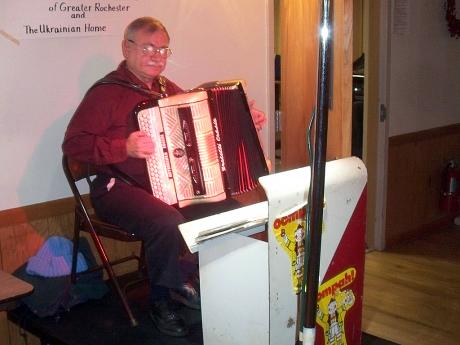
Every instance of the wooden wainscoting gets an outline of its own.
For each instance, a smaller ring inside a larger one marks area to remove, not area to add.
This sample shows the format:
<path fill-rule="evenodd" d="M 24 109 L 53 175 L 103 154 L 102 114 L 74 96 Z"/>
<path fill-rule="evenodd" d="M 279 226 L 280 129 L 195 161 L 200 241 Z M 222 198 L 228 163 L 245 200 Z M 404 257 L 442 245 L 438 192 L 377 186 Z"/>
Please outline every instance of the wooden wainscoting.
<path fill-rule="evenodd" d="M 386 214 L 386 243 L 388 247 L 403 240 L 416 237 L 422 233 L 447 226 L 451 221 L 454 215 L 440 210 L 439 205 L 441 186 L 441 178 L 443 169 L 449 159 L 456 159 L 460 164 L 460 124 L 392 137 L 389 140 L 388 165 L 387 209 Z"/>
<path fill-rule="evenodd" d="M 0 269 L 6 272 L 12 273 L 27 261 L 31 256 L 35 255 L 47 238 L 54 235 L 64 236 L 71 239 L 73 235 L 73 226 L 74 220 L 73 211 L 74 203 L 73 198 L 62 199 L 8 210 L 0 211 Z M 0 345 L 21 345 L 26 344 L 30 345 L 39 344 L 38 339 L 29 334 L 25 334 L 15 325 L 7 321 L 6 312 L 2 311 L 0 315 Z M 141 243 L 124 243 L 107 239 L 102 239 L 110 258 L 114 260 L 130 254 L 134 252 L 139 253 Z M 136 267 L 134 261 L 115 266 L 116 273 L 122 274 L 134 271 Z M 98 261 L 97 253 L 88 235 L 84 234 L 87 238 Z"/>

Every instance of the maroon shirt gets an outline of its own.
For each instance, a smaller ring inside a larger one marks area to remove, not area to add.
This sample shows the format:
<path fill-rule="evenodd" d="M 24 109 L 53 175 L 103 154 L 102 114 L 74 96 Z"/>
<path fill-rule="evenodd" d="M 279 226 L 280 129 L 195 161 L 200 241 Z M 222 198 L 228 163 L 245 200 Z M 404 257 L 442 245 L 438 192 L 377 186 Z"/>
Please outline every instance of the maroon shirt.
<path fill-rule="evenodd" d="M 73 116 L 68 126 L 62 147 L 64 153 L 71 158 L 96 165 L 101 173 L 108 176 L 113 176 L 113 170 L 106 165 L 112 165 L 125 174 L 130 176 L 142 184 L 146 182 L 146 171 L 145 160 L 127 156 L 126 141 L 130 133 L 137 130 L 137 121 L 133 113 L 136 107 L 140 102 L 152 98 L 146 94 L 125 86 L 111 83 L 107 84 L 100 84 L 90 89 L 83 99 Z M 148 90 L 148 87 L 126 68 L 126 61 L 123 61 L 116 70 L 108 74 L 105 78 L 117 80 L 134 84 L 143 89 Z M 174 83 L 163 77 L 166 83 L 166 94 L 173 95 L 184 91 Z M 157 79 L 153 84 L 151 91 L 160 92 L 160 86 Z"/>

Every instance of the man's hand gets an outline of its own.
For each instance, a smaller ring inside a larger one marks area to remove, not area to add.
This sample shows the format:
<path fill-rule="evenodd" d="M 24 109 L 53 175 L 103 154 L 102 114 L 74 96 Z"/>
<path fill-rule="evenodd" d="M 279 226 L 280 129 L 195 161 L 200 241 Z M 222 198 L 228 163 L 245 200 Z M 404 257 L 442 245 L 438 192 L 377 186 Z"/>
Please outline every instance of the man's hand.
<path fill-rule="evenodd" d="M 265 113 L 255 107 L 255 102 L 256 101 L 252 100 L 249 102 L 249 106 L 253 121 L 257 131 L 260 131 L 263 127 L 266 122 L 266 118 Z"/>
<path fill-rule="evenodd" d="M 126 144 L 127 154 L 129 157 L 140 158 L 146 158 L 154 153 L 154 144 L 149 136 L 144 132 L 140 131 L 136 131 L 131 133 L 127 139 Z"/>

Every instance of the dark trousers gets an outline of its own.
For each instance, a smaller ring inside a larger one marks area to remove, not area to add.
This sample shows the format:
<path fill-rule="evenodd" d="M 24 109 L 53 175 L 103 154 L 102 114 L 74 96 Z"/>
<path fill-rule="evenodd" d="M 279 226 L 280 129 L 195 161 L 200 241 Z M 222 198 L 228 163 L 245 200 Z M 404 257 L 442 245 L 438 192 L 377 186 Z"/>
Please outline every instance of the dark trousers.
<path fill-rule="evenodd" d="M 149 278 L 151 287 L 158 285 L 170 288 L 178 287 L 187 279 L 187 275 L 192 273 L 190 267 L 197 268 L 197 258 L 190 254 L 177 226 L 185 221 L 199 218 L 238 207 L 239 203 L 232 199 L 228 199 L 221 202 L 196 205 L 181 209 L 177 209 L 159 200 L 143 189 L 127 184 L 117 178 L 115 183 L 109 191 L 103 193 L 99 190 L 91 200 L 98 216 L 104 220 L 116 224 L 139 237 L 143 240 Z"/>

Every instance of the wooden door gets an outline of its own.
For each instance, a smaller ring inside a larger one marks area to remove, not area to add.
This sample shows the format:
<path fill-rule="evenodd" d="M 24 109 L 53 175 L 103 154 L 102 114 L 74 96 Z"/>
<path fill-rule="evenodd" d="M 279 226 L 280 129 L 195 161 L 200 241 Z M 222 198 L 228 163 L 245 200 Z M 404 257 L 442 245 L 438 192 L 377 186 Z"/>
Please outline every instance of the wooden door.
<path fill-rule="evenodd" d="M 280 4 L 281 56 L 281 109 L 282 113 L 281 152 L 281 170 L 292 169 L 310 164 L 306 143 L 306 135 L 308 124 L 316 103 L 317 82 L 318 41 L 320 8 L 321 1 L 285 1 Z M 352 61 L 353 55 L 352 36 L 353 0 L 334 1 L 333 10 L 333 43 L 331 102 L 329 113 L 327 156 L 329 160 L 350 156 L 351 152 L 352 89 Z"/>

